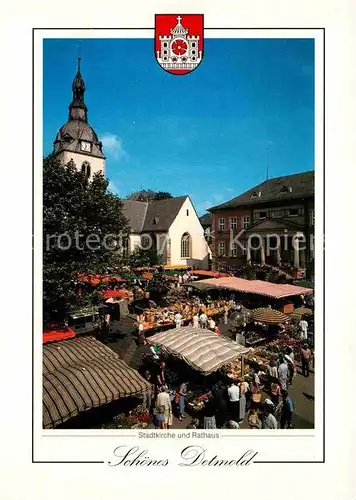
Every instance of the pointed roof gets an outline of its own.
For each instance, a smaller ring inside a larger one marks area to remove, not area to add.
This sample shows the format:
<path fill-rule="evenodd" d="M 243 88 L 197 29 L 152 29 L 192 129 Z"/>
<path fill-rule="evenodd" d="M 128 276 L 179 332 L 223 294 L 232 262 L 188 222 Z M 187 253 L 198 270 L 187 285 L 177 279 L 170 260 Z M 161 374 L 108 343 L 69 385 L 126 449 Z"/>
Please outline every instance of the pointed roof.
<path fill-rule="evenodd" d="M 178 197 L 146 202 L 127 200 L 122 200 L 124 211 L 124 216 L 128 219 L 131 230 L 134 233 L 150 232 L 161 231 L 165 232 L 169 230 L 183 204 L 188 197 L 187 195 Z"/>
<path fill-rule="evenodd" d="M 53 154 L 56 155 L 63 151 L 77 152 L 81 153 L 80 141 L 85 141 L 90 142 L 92 146 L 91 151 L 84 153 L 88 156 L 92 156 L 105 159 L 105 156 L 102 150 L 102 144 L 94 130 L 88 122 L 87 115 L 87 107 L 85 103 L 84 96 L 86 88 L 84 80 L 82 76 L 80 65 L 82 59 L 78 56 L 77 71 L 72 83 L 72 100 L 69 106 L 69 115 L 68 120 L 59 130 L 55 138 Z"/>

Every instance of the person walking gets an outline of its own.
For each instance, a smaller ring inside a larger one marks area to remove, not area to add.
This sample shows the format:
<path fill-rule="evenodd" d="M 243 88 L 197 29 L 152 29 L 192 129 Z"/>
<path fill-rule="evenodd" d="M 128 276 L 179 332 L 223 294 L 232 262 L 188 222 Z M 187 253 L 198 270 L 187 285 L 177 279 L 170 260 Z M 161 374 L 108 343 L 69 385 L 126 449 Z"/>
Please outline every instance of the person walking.
<path fill-rule="evenodd" d="M 240 423 L 245 417 L 246 411 L 246 393 L 249 389 L 249 385 L 246 381 L 242 380 L 241 379 L 239 386 L 240 391 L 239 408 L 239 419 Z"/>
<path fill-rule="evenodd" d="M 278 429 L 278 426 L 277 421 L 275 417 L 272 413 L 272 405 L 266 403 L 265 405 L 264 403 L 264 407 L 262 415 L 262 429 Z"/>
<path fill-rule="evenodd" d="M 202 312 L 199 318 L 199 323 L 201 328 L 206 328 L 207 326 L 208 318 L 204 311 Z"/>
<path fill-rule="evenodd" d="M 292 385 L 292 382 L 295 375 L 294 357 L 294 353 L 293 356 L 293 360 L 292 357 L 289 355 L 291 354 L 286 353 L 284 356 L 288 366 L 288 371 L 289 377 L 288 379 L 289 385 Z"/>
<path fill-rule="evenodd" d="M 304 343 L 303 347 L 301 349 L 301 356 L 302 372 L 304 376 L 305 377 L 309 377 L 310 366 L 310 362 L 312 357 L 312 354 L 310 349 L 307 343 Z"/>
<path fill-rule="evenodd" d="M 156 412 L 156 419 L 158 420 L 159 428 L 166 429 L 172 417 L 172 411 L 171 400 L 167 390 L 166 386 L 161 386 L 159 390 L 159 394 L 157 395 L 155 408 Z"/>
<path fill-rule="evenodd" d="M 216 324 L 213 318 L 211 317 L 208 321 L 209 328 L 210 330 L 215 332 L 215 328 Z"/>
<path fill-rule="evenodd" d="M 304 341 L 308 340 L 308 324 L 302 315 L 301 321 L 299 322 L 300 336 L 301 340 Z"/>
<path fill-rule="evenodd" d="M 196 313 L 193 317 L 193 326 L 194 328 L 198 328 L 199 326 L 199 317 Z"/>
<path fill-rule="evenodd" d="M 278 375 L 280 386 L 282 390 L 286 390 L 289 378 L 288 366 L 286 361 L 282 354 L 279 358 Z"/>
<path fill-rule="evenodd" d="M 240 411 L 239 407 L 240 393 L 240 389 L 238 385 L 233 381 L 232 382 L 230 386 L 227 391 L 228 393 L 229 404 L 230 408 L 230 412 L 233 418 L 239 421 L 239 415 Z"/>
<path fill-rule="evenodd" d="M 179 310 L 175 315 L 175 324 L 176 328 L 181 328 L 182 324 L 182 316 Z"/>
<path fill-rule="evenodd" d="M 180 386 L 178 393 L 179 395 L 179 416 L 178 418 L 180 422 L 184 418 L 186 418 L 185 413 L 185 400 L 187 393 L 187 388 L 188 384 L 184 381 Z"/>
<path fill-rule="evenodd" d="M 281 390 L 280 385 L 276 382 L 275 381 L 271 383 L 271 399 L 274 405 L 275 406 L 277 407 L 279 403 L 279 399 L 281 395 Z"/>
<path fill-rule="evenodd" d="M 227 325 L 228 323 L 228 318 L 229 308 L 225 303 L 224 308 L 224 324 Z"/>
<path fill-rule="evenodd" d="M 216 411 L 215 401 L 214 397 L 211 397 L 205 404 L 203 412 L 204 416 L 204 429 L 215 429 L 217 428 L 216 423 L 216 419 L 215 415 Z"/>
<path fill-rule="evenodd" d="M 281 429 L 285 429 L 286 428 L 288 429 L 292 428 L 292 421 L 294 410 L 294 404 L 287 391 L 286 390 L 282 390 L 282 396 L 283 404 L 282 402 L 281 424 Z"/>

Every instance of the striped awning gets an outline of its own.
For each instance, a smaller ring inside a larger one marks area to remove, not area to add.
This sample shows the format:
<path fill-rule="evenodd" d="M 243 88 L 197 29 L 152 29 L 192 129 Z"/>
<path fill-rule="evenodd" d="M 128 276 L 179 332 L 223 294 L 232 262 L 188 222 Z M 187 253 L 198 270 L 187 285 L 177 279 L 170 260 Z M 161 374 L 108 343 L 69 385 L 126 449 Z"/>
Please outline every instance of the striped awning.
<path fill-rule="evenodd" d="M 254 321 L 266 324 L 282 324 L 290 320 L 288 316 L 282 312 L 274 309 L 268 308 L 258 308 L 253 310 L 252 309 L 253 317 Z"/>
<path fill-rule="evenodd" d="M 92 337 L 84 337 L 43 345 L 43 428 L 52 428 L 60 424 L 84 411 L 121 398 L 140 394 L 150 388 L 150 384 L 135 370 L 131 368 L 112 350 Z"/>
<path fill-rule="evenodd" d="M 153 345 L 158 345 L 164 351 L 183 360 L 194 369 L 206 375 L 213 373 L 228 363 L 250 351 L 250 349 L 242 346 L 224 336 L 218 335 L 207 329 L 196 328 L 187 326 L 189 327 L 177 328 L 162 332 L 147 338 L 147 342 Z"/>

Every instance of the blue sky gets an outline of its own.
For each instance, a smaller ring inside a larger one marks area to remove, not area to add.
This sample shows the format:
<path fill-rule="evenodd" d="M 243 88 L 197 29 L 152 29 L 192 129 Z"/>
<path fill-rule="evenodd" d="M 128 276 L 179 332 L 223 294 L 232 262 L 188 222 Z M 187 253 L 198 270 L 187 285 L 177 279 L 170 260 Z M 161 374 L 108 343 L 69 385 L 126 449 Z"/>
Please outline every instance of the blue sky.
<path fill-rule="evenodd" d="M 86 101 L 89 121 L 104 144 L 104 151 L 107 157 L 106 173 L 111 182 L 111 189 L 123 197 L 139 188 L 169 191 L 175 196 L 190 194 L 199 214 L 203 214 L 206 208 L 228 200 L 266 179 L 266 147 L 269 151 L 270 178 L 314 169 L 314 41 L 307 39 L 205 39 L 204 60 L 196 70 L 185 76 L 174 76 L 161 69 L 154 59 L 153 39 L 49 39 L 44 41 L 44 155 L 50 154 L 57 130 L 67 121 L 69 104 L 71 100 L 71 84 L 76 72 L 76 60 L 79 42 L 82 59 L 82 74 L 86 83 Z"/>

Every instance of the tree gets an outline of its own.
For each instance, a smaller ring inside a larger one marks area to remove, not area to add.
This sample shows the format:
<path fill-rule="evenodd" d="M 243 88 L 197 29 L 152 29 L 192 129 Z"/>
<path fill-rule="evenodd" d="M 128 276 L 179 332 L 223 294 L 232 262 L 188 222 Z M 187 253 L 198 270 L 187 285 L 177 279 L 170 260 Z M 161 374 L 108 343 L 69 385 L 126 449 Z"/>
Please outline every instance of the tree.
<path fill-rule="evenodd" d="M 63 166 L 60 162 L 52 157 L 46 157 L 43 166 L 43 303 L 44 321 L 62 321 L 72 307 L 90 303 L 92 299 L 97 301 L 97 297 L 91 294 L 88 287 L 78 287 L 78 274 L 103 274 L 118 271 L 123 264 L 123 258 L 118 250 L 121 238 L 129 233 L 128 224 L 123 214 L 122 203 L 118 197 L 108 191 L 108 181 L 98 172 L 90 182 L 85 174 L 77 170 L 73 162 Z"/>
<path fill-rule="evenodd" d="M 163 267 L 160 267 L 157 272 L 153 274 L 153 277 L 149 283 L 146 289 L 150 292 L 150 297 L 154 302 L 159 303 L 163 297 L 167 294 L 169 290 L 169 286 L 166 279 L 164 274 Z"/>
<path fill-rule="evenodd" d="M 142 190 L 131 193 L 128 197 L 129 200 L 138 201 L 152 201 L 157 200 L 168 199 L 174 197 L 168 192 L 160 191 L 156 192 L 152 190 L 148 189 L 149 190 Z"/>
<path fill-rule="evenodd" d="M 164 260 L 162 255 L 157 253 L 156 249 L 144 249 L 140 247 L 136 247 L 130 255 L 128 260 L 130 268 L 144 267 L 148 267 L 158 265 L 162 265 Z"/>

